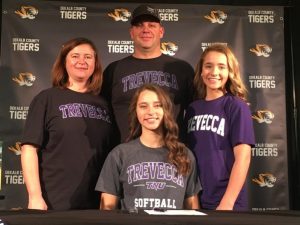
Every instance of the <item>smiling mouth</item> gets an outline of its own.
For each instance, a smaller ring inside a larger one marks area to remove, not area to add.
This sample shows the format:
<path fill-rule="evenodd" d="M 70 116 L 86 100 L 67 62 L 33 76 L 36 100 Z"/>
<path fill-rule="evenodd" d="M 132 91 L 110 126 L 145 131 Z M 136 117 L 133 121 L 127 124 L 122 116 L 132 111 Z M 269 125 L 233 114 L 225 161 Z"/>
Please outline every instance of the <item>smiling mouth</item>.
<path fill-rule="evenodd" d="M 150 121 L 150 122 L 158 120 L 158 118 L 148 118 L 144 120 L 149 121 Z"/>
<path fill-rule="evenodd" d="M 206 78 L 208 79 L 212 79 L 219 80 L 221 79 L 216 76 L 212 76 L 214 77 L 209 76 L 209 77 Z"/>
<path fill-rule="evenodd" d="M 221 79 L 219 78 L 207 78 L 207 80 L 212 81 L 221 81 Z"/>

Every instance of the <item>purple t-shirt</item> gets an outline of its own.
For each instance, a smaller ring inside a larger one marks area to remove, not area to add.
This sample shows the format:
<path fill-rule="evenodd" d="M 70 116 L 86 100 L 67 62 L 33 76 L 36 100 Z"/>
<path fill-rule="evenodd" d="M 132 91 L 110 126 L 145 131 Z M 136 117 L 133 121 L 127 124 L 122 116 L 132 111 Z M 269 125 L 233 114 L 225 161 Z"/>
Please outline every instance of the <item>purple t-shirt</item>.
<path fill-rule="evenodd" d="M 203 189 L 201 196 L 201 207 L 209 209 L 215 209 L 219 204 L 226 190 L 234 161 L 234 156 L 233 147 L 239 144 L 245 144 L 254 145 L 255 141 L 250 109 L 246 103 L 237 97 L 230 94 L 225 95 L 212 101 L 198 100 L 191 103 L 186 112 L 187 134 L 187 143 L 190 149 L 194 151 L 197 159 L 200 178 Z M 234 208 L 236 210 L 247 210 L 247 193 L 244 185 L 237 199 Z"/>

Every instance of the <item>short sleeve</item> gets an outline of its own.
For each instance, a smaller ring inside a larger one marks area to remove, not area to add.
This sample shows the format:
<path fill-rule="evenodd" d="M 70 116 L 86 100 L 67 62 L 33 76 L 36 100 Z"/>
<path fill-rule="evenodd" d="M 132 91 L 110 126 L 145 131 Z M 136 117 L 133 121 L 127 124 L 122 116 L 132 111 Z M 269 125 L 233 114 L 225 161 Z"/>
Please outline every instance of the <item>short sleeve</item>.
<path fill-rule="evenodd" d="M 47 98 L 45 94 L 45 92 L 41 92 L 34 98 L 30 104 L 29 109 L 22 136 L 21 143 L 24 144 L 32 144 L 41 147 L 43 143 L 46 133 L 47 133 L 45 129 L 46 123 L 47 102 Z"/>
<path fill-rule="evenodd" d="M 252 146 L 255 144 L 254 132 L 253 125 L 253 121 L 251 115 L 251 113 L 249 107 L 245 102 L 239 101 L 234 104 L 232 104 L 230 112 L 231 121 L 230 122 L 230 129 L 229 129 L 232 146 L 235 146 L 239 144 L 248 144 Z"/>
<path fill-rule="evenodd" d="M 121 168 L 119 156 L 118 146 L 112 150 L 107 157 L 102 168 L 101 172 L 96 185 L 95 190 L 102 192 L 108 193 L 116 196 L 121 197 L 123 192 L 120 180 L 120 168 Z"/>
<path fill-rule="evenodd" d="M 199 191 L 202 190 L 202 187 L 200 183 L 199 177 L 197 171 L 197 167 L 195 158 L 191 151 L 189 151 L 189 157 L 191 161 L 191 170 L 189 176 L 188 174 L 187 184 L 186 188 L 185 199 L 195 195 L 196 193 L 197 195 Z"/>
<path fill-rule="evenodd" d="M 100 94 L 109 102 L 111 102 L 112 94 L 112 85 L 114 73 L 115 68 L 116 64 L 116 62 L 112 62 L 114 63 L 109 64 L 105 69 L 103 73 L 103 81 Z"/>

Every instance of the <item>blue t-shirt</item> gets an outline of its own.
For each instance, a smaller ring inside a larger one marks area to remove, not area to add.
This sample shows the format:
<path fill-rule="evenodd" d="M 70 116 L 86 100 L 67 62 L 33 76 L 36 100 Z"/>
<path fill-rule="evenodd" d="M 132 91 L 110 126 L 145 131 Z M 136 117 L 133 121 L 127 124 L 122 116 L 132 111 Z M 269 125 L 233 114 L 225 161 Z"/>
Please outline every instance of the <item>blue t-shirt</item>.
<path fill-rule="evenodd" d="M 234 161 L 234 156 L 233 147 L 239 144 L 245 144 L 254 145 L 255 141 L 250 109 L 246 103 L 237 97 L 230 94 L 225 95 L 212 101 L 199 100 L 195 101 L 189 105 L 186 113 L 187 135 L 187 143 L 190 149 L 194 151 L 197 159 L 200 179 L 203 189 L 201 196 L 201 207 L 209 209 L 215 209 L 219 204 L 226 190 L 229 180 Z M 239 210 L 247 210 L 247 193 L 244 185 L 235 203 L 234 209 Z"/>

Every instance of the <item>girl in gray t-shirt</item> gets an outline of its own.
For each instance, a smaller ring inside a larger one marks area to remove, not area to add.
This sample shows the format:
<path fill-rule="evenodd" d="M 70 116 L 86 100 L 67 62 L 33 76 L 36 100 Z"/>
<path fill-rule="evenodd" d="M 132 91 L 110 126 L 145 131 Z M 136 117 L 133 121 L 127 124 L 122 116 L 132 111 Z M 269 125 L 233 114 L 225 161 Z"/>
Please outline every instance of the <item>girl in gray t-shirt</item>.
<path fill-rule="evenodd" d="M 161 208 L 166 209 L 199 209 L 198 196 L 198 192 L 202 189 L 198 178 L 195 159 L 191 151 L 183 144 L 178 141 L 178 127 L 173 117 L 172 106 L 172 102 L 166 93 L 159 86 L 152 84 L 146 84 L 137 90 L 133 98 L 129 109 L 130 125 L 130 134 L 127 143 L 120 144 L 111 151 L 105 162 L 96 186 L 96 190 L 102 191 L 100 209 L 115 209 L 118 205 L 119 199 L 121 202 L 121 207 L 128 210 Z"/>

